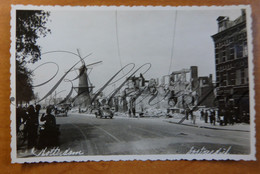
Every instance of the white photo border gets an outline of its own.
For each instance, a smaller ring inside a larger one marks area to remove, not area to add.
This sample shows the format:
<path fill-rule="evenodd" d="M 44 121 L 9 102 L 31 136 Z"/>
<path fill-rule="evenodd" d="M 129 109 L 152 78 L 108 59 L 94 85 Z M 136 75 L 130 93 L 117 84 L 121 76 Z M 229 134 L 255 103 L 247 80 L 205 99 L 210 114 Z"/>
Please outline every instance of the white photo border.
<path fill-rule="evenodd" d="M 244 160 L 245 161 L 256 160 L 255 116 L 256 115 L 255 108 L 255 90 L 254 92 L 255 85 L 253 55 L 253 48 L 252 25 L 252 14 L 250 5 L 243 5 L 221 6 L 175 6 L 177 7 L 169 6 L 135 6 L 131 7 L 125 6 L 60 6 L 50 6 L 18 5 L 11 5 L 11 22 L 10 20 L 11 29 L 10 34 L 11 32 L 11 45 L 10 52 L 11 56 L 10 61 L 11 66 L 10 71 L 11 74 L 10 81 L 11 94 L 10 97 L 16 97 L 16 89 L 15 78 L 16 80 L 15 51 L 16 25 L 15 21 L 16 17 L 16 10 L 20 9 L 27 10 L 33 9 L 46 10 L 93 10 L 97 11 L 112 10 L 120 9 L 121 10 L 174 10 L 178 9 L 185 10 L 206 10 L 229 9 L 246 9 L 247 15 L 248 60 L 250 101 L 250 155 L 232 155 L 228 154 L 224 155 L 211 155 L 207 154 L 199 155 L 184 154 L 168 155 L 114 155 L 92 156 L 67 156 L 59 157 L 55 156 L 51 157 L 39 157 L 19 158 L 17 157 L 16 142 L 16 109 L 14 104 L 10 104 L 11 116 L 10 115 L 11 123 L 11 145 L 10 143 L 11 151 L 11 163 L 23 163 L 52 162 L 66 162 L 97 161 L 126 161 L 139 160 L 143 161 L 150 160 L 156 161 L 157 160 L 236 160 L 234 161 Z"/>

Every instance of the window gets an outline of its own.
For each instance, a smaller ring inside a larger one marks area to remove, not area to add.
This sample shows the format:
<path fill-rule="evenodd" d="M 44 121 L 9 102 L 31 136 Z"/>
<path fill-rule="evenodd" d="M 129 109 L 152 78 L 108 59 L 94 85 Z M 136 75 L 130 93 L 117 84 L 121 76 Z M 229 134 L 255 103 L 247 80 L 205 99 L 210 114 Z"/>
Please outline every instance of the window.
<path fill-rule="evenodd" d="M 228 71 L 227 76 L 227 85 L 230 85 L 230 73 Z"/>
<path fill-rule="evenodd" d="M 235 48 L 235 52 L 236 56 L 234 57 L 238 58 L 242 58 L 243 56 L 243 47 L 240 43 L 239 45 L 236 45 Z"/>
<path fill-rule="evenodd" d="M 220 81 L 221 85 L 222 86 L 226 86 L 227 84 L 227 79 L 226 81 L 227 78 L 225 73 L 223 73 L 225 72 L 221 73 L 221 83 Z"/>
<path fill-rule="evenodd" d="M 225 62 L 226 60 L 226 52 L 224 50 L 222 53 L 222 62 Z"/>
<path fill-rule="evenodd" d="M 241 84 L 245 84 L 245 74 L 244 69 L 241 69 Z"/>
<path fill-rule="evenodd" d="M 229 53 L 230 51 L 229 60 L 233 60 L 235 56 L 234 53 L 234 47 L 232 47 L 234 46 L 230 47 Z"/>
<path fill-rule="evenodd" d="M 236 70 L 236 85 L 240 85 L 241 83 L 241 70 L 239 69 L 240 70 Z"/>
<path fill-rule="evenodd" d="M 229 71 L 228 74 L 228 85 L 234 85 L 235 80 L 234 77 L 234 73 L 231 71 Z"/>
<path fill-rule="evenodd" d="M 247 41 L 246 43 L 245 41 L 243 48 L 243 57 L 247 57 L 248 55 L 248 54 Z"/>

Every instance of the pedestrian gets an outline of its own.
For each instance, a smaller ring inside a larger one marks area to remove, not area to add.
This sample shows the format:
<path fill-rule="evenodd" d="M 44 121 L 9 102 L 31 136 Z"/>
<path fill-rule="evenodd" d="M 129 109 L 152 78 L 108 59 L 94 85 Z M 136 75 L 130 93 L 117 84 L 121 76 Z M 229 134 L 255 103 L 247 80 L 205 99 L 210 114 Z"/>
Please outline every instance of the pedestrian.
<path fill-rule="evenodd" d="M 216 120 L 215 115 L 215 110 L 212 110 L 211 113 L 211 117 L 210 115 L 211 119 L 210 117 L 211 121 L 211 124 L 215 125 Z"/>
<path fill-rule="evenodd" d="M 133 97 L 131 101 L 132 105 L 132 109 L 133 117 L 137 116 L 136 115 L 135 102 L 135 97 Z"/>
<path fill-rule="evenodd" d="M 51 114 L 52 110 L 52 108 L 48 107 L 46 111 L 46 115 L 44 114 L 42 115 L 40 120 L 43 122 L 45 122 L 44 125 L 44 129 L 41 133 L 40 142 L 39 140 L 39 145 L 40 147 L 49 146 L 53 146 L 57 144 L 58 137 L 58 133 L 56 127 L 56 120 L 55 116 Z"/>
<path fill-rule="evenodd" d="M 232 115 L 230 114 L 232 114 L 230 110 L 228 110 L 226 111 L 227 115 L 226 113 L 227 117 L 227 123 L 230 124 L 232 123 L 231 118 L 232 120 Z"/>
<path fill-rule="evenodd" d="M 193 113 L 193 109 L 190 109 L 189 113 L 191 117 L 191 120 L 193 120 L 193 116 L 194 118 Z"/>
<path fill-rule="evenodd" d="M 135 107 L 132 108 L 133 117 L 135 117 L 136 113 Z"/>
<path fill-rule="evenodd" d="M 200 120 L 203 120 L 204 118 L 204 110 L 202 109 L 200 113 Z"/>
<path fill-rule="evenodd" d="M 28 119 L 28 116 L 25 109 L 21 107 L 17 108 L 16 116 L 17 130 L 18 132 L 19 130 L 21 125 L 23 124 L 23 126 L 25 125 Z"/>
<path fill-rule="evenodd" d="M 186 120 L 188 120 L 189 112 L 190 112 L 188 107 L 187 109 L 186 107 L 185 112 L 185 116 Z"/>
<path fill-rule="evenodd" d="M 132 114 L 131 115 L 132 111 L 131 106 L 131 101 L 129 101 L 128 104 L 128 114 L 130 118 Z"/>
<path fill-rule="evenodd" d="M 52 110 L 51 108 L 47 108 L 46 112 L 46 116 L 45 114 L 42 115 L 40 120 L 43 122 L 45 121 L 44 125 L 45 125 L 46 130 L 48 130 L 52 131 L 54 127 L 55 129 L 56 125 L 56 120 L 55 116 L 51 114 Z"/>
<path fill-rule="evenodd" d="M 39 119 L 40 108 L 41 110 L 41 105 L 37 104 L 35 107 L 36 114 Z M 38 123 L 38 118 L 37 121 Z"/>
<path fill-rule="evenodd" d="M 208 110 L 206 110 L 205 113 L 205 123 L 208 123 Z"/>
<path fill-rule="evenodd" d="M 28 108 L 28 117 L 27 124 L 28 140 L 28 149 L 29 149 L 36 146 L 37 145 L 38 131 L 38 126 L 39 124 L 38 117 L 34 109 L 34 106 L 32 105 L 31 104 Z"/>
<path fill-rule="evenodd" d="M 234 116 L 235 112 L 234 114 L 234 109 L 231 109 L 230 112 L 230 124 L 233 125 L 234 125 L 235 115 Z"/>
<path fill-rule="evenodd" d="M 195 126 L 196 122 L 196 114 L 194 115 L 192 115 L 193 123 Z"/>
<path fill-rule="evenodd" d="M 222 113 L 224 116 L 224 125 L 227 125 L 229 112 L 227 111 L 229 110 L 224 109 L 223 108 Z"/>

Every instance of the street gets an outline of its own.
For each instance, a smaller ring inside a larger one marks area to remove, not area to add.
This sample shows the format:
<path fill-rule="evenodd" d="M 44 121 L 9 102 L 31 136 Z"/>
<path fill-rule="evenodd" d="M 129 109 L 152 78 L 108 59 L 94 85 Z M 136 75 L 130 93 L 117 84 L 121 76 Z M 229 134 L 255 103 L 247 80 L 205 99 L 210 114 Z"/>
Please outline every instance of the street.
<path fill-rule="evenodd" d="M 118 117 L 116 116 L 112 119 L 103 119 L 97 118 L 93 115 L 71 113 L 73 114 L 68 114 L 68 117 L 56 117 L 57 124 L 60 124 L 60 128 L 61 134 L 59 139 L 60 149 L 64 151 L 69 148 L 73 151 L 80 151 L 84 153 L 84 155 L 129 155 L 152 154 L 186 154 L 191 148 L 196 149 L 200 149 L 202 148 L 215 151 L 219 149 L 225 150 L 229 149 L 228 153 L 233 154 L 250 154 L 250 132 L 244 132 L 224 130 L 216 130 L 180 125 L 170 123 L 161 118 L 136 118 Z"/>

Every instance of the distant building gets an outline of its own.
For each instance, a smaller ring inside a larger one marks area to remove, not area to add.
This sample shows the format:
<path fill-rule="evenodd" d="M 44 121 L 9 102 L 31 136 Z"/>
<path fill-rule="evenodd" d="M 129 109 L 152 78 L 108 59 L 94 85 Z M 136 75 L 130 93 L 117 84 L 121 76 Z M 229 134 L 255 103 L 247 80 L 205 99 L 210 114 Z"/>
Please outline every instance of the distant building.
<path fill-rule="evenodd" d="M 148 109 L 148 110 L 152 108 L 155 109 L 166 110 L 169 108 L 177 108 L 182 109 L 193 108 L 194 106 L 198 106 L 213 107 L 215 98 L 214 91 L 214 87 L 212 81 L 212 76 L 210 73 L 209 77 L 198 77 L 198 66 L 191 66 L 190 68 L 182 69 L 177 71 L 173 71 L 170 75 L 165 75 L 159 81 L 159 78 L 151 78 L 150 80 L 146 80 L 141 73 L 139 77 L 133 76 L 128 79 L 124 89 L 121 93 L 114 97 L 115 101 L 113 105 L 117 111 L 122 112 L 126 112 L 128 109 L 127 104 L 131 103 L 131 99 L 135 99 L 135 106 L 137 112 L 142 112 Z"/>
<path fill-rule="evenodd" d="M 126 93 L 126 95 L 128 95 L 145 86 L 145 83 L 149 82 L 147 79 L 146 81 L 141 73 L 139 77 L 133 76 L 130 78 L 126 84 L 126 88 L 124 89 Z"/>
<path fill-rule="evenodd" d="M 224 110 L 232 109 L 236 110 L 236 120 L 241 119 L 242 114 L 249 113 L 249 91 L 248 68 L 248 52 L 247 41 L 246 18 L 246 14 L 245 10 L 241 10 L 242 14 L 237 19 L 233 21 L 229 20 L 229 17 L 224 16 L 220 16 L 217 18 L 218 26 L 218 33 L 212 36 L 215 46 L 215 55 L 216 73 L 217 95 L 217 99 L 220 110 Z"/>
<path fill-rule="evenodd" d="M 212 81 L 212 74 L 208 75 L 210 76 L 202 76 L 198 78 L 199 87 L 197 91 L 198 95 L 198 106 L 214 107 L 215 105 L 215 97 L 214 90 L 215 87 Z"/>
<path fill-rule="evenodd" d="M 185 104 L 191 104 L 194 106 L 198 106 L 213 107 L 215 103 L 214 102 L 215 98 L 214 91 L 214 87 L 212 81 L 212 74 L 209 75 L 209 77 L 205 76 L 206 77 L 199 77 L 198 74 L 198 67 L 196 66 L 191 66 L 190 69 L 185 69 L 178 71 L 174 71 L 170 76 L 169 89 L 172 90 L 174 95 L 178 94 L 178 98 L 177 99 L 178 103 L 178 107 L 184 107 L 185 109 Z"/>
<path fill-rule="evenodd" d="M 193 66 L 189 68 L 191 69 L 183 69 L 178 71 L 174 71 L 170 74 L 169 81 L 169 89 L 171 92 L 171 94 L 169 98 L 169 103 L 172 107 L 173 106 L 180 108 L 186 108 L 192 105 L 193 107 L 195 98 L 194 100 L 196 94 L 192 93 L 192 92 L 196 87 L 198 76 L 197 66 Z"/>

